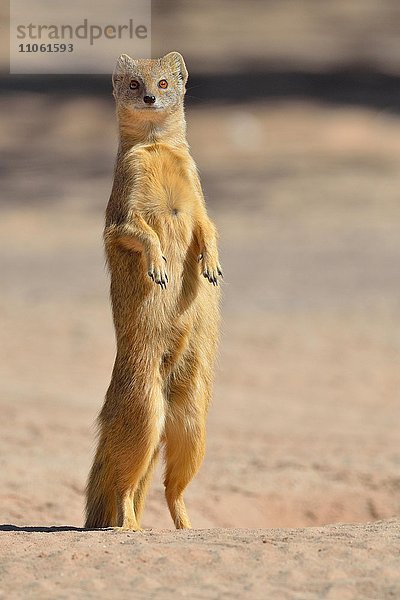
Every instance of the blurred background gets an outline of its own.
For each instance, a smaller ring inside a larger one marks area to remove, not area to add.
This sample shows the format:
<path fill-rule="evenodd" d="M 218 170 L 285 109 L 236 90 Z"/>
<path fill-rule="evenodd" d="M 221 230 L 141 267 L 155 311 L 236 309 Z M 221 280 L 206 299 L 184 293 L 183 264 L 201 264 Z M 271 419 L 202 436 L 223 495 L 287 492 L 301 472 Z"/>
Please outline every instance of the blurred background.
<path fill-rule="evenodd" d="M 186 494 L 195 527 L 292 527 L 349 521 L 368 521 L 396 515 L 400 509 L 399 391 L 400 387 L 400 234 L 400 4 L 394 0 L 254 0 L 152 1 L 152 50 L 154 58 L 176 49 L 184 55 L 189 71 L 187 114 L 189 141 L 202 178 L 210 214 L 218 225 L 225 274 L 222 342 L 208 430 L 208 450 L 204 466 Z M 1 186 L 0 252 L 1 256 L 0 522 L 18 525 L 82 525 L 85 482 L 94 447 L 94 421 L 111 377 L 115 348 L 102 243 L 103 216 L 111 187 L 118 138 L 109 76 L 9 76 L 8 70 L 7 10 L 2 3 L 0 102 Z M 164 502 L 160 468 L 148 501 L 144 526 L 173 527 Z"/>

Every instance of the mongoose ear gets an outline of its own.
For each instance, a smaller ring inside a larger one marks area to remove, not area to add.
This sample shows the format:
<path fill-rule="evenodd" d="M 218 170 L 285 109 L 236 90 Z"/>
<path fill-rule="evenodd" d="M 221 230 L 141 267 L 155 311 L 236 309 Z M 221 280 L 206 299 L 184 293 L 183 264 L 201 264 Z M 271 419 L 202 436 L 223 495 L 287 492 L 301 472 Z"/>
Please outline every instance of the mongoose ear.
<path fill-rule="evenodd" d="M 122 82 L 125 75 L 131 69 L 135 66 L 135 62 L 132 58 L 125 54 L 121 54 L 118 60 L 113 73 L 112 77 L 112 81 L 114 89 L 118 86 L 118 84 Z"/>
<path fill-rule="evenodd" d="M 177 77 L 182 80 L 184 86 L 186 84 L 188 77 L 188 72 L 184 60 L 182 56 L 179 52 L 174 51 L 165 55 L 161 60 L 171 66 Z"/>

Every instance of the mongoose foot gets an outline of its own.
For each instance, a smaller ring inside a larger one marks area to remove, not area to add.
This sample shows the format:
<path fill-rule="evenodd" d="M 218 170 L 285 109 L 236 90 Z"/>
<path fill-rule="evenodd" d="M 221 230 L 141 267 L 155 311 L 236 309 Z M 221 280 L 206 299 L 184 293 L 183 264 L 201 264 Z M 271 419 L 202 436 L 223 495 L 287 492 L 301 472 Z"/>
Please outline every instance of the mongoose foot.
<path fill-rule="evenodd" d="M 219 278 L 223 278 L 223 274 L 222 269 L 220 265 L 217 260 L 213 260 L 209 258 L 202 254 L 201 253 L 197 261 L 202 262 L 202 273 L 205 278 L 211 283 L 215 286 L 219 286 Z"/>
<path fill-rule="evenodd" d="M 168 276 L 165 267 L 162 263 L 157 265 L 154 263 L 152 263 L 148 271 L 148 274 L 151 279 L 163 289 L 166 289 L 167 284 L 169 280 L 168 281 Z M 167 261 L 163 255 L 162 258 L 166 263 Z"/>

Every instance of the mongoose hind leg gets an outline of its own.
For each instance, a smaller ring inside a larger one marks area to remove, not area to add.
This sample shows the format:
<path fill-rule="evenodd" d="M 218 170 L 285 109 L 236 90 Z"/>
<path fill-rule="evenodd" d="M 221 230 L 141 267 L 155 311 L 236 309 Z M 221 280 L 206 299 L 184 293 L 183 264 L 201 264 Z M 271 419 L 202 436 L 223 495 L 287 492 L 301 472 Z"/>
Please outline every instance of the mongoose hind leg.
<path fill-rule="evenodd" d="M 154 453 L 147 471 L 140 481 L 140 482 L 136 489 L 131 492 L 131 501 L 133 505 L 134 512 L 136 516 L 137 522 L 140 528 L 142 515 L 144 507 L 146 497 L 151 481 L 157 461 L 159 454 L 159 448 L 157 448 Z"/>
<path fill-rule="evenodd" d="M 185 489 L 197 472 L 200 467 L 204 457 L 205 447 L 205 436 L 204 425 L 199 422 L 192 425 L 185 424 L 185 417 L 183 416 L 166 428 L 166 465 L 164 485 L 166 498 L 172 519 L 177 529 L 191 528 L 191 523 L 187 513 L 183 493 Z"/>
<path fill-rule="evenodd" d="M 126 459 L 121 476 L 118 482 L 118 488 L 120 501 L 119 512 L 119 521 L 118 525 L 124 529 L 136 531 L 140 529 L 140 520 L 143 509 L 145 497 L 151 478 L 155 462 L 154 456 L 160 443 L 160 436 L 155 422 L 143 427 L 142 431 L 137 433 L 137 437 L 130 442 L 129 447 L 129 454 L 126 455 Z M 116 454 L 120 461 L 121 453 Z"/>
<path fill-rule="evenodd" d="M 119 499 L 119 511 L 118 524 L 115 528 L 116 530 L 129 531 L 140 531 L 140 526 L 135 512 L 134 505 L 132 499 L 134 493 L 131 489 L 127 489 Z"/>
<path fill-rule="evenodd" d="M 153 469 L 153 458 L 159 444 L 159 439 L 158 432 L 154 430 L 144 428 L 143 435 L 138 435 L 136 439 L 131 439 L 129 444 L 125 445 L 124 449 L 121 452 L 121 446 L 116 453 L 116 459 L 120 464 L 120 473 L 116 483 L 118 491 L 119 504 L 118 511 L 118 527 L 127 530 L 136 531 L 140 529 L 140 520 L 146 493 L 150 480 Z"/>
<path fill-rule="evenodd" d="M 169 398 L 170 403 L 165 426 L 165 457 L 166 463 L 164 484 L 165 488 L 165 494 L 171 516 L 177 529 L 191 528 L 191 523 L 187 513 L 183 495 L 185 489 L 199 469 L 203 460 L 205 451 L 205 424 L 209 393 L 204 383 L 195 378 L 189 385 L 187 380 L 172 385 Z"/>
<path fill-rule="evenodd" d="M 151 383 L 136 381 L 135 387 L 128 392 L 118 388 L 112 382 L 100 418 L 101 433 L 96 458 L 101 455 L 101 470 L 95 460 L 92 470 L 96 477 L 90 477 L 87 492 L 87 526 L 98 527 L 116 526 L 134 531 L 140 529 L 136 512 L 137 506 L 140 515 L 144 499 L 143 490 L 138 492 L 138 503 L 133 502 L 137 490 L 142 480 L 146 477 L 152 462 L 154 454 L 159 446 L 164 414 L 164 400 L 158 375 Z M 105 520 L 103 507 L 110 497 L 110 491 L 118 498 L 118 507 L 117 518 L 108 516 Z M 119 376 L 114 380 L 119 382 Z M 147 483 L 146 478 L 143 484 Z"/>

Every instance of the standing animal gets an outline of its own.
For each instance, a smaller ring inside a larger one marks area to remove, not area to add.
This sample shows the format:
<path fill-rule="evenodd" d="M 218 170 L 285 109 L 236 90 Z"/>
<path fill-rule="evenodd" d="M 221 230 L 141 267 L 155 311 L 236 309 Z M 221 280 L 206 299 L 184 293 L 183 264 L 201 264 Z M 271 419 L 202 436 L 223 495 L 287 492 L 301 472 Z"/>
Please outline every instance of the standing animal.
<path fill-rule="evenodd" d="M 120 527 L 130 530 L 139 530 L 145 498 L 160 449 L 164 447 L 165 469 L 165 496 L 176 528 L 191 528 L 182 493 L 200 467 L 204 456 L 206 417 L 212 391 L 213 365 L 217 348 L 219 324 L 219 282 L 222 272 L 218 256 L 216 228 L 208 216 L 196 167 L 189 151 L 184 113 L 184 96 L 188 73 L 182 56 L 176 51 L 161 58 L 135 60 L 124 54 L 119 58 L 112 78 L 120 135 L 113 187 L 107 208 L 104 238 L 107 261 L 111 279 L 111 298 L 117 350 L 111 381 L 98 420 L 99 436 L 97 449 L 87 485 L 86 528 Z"/>

